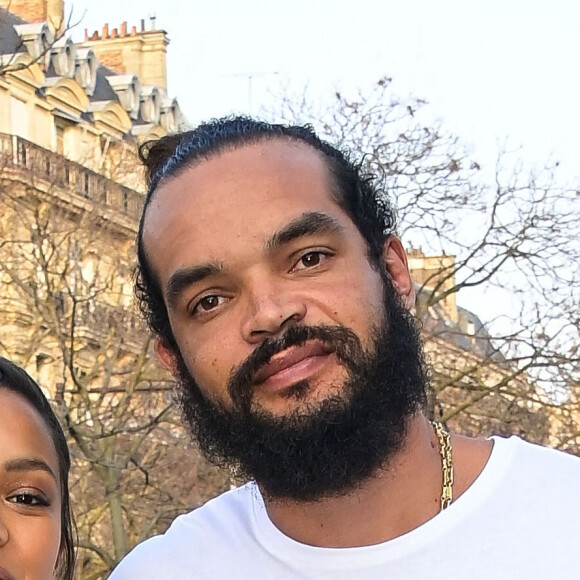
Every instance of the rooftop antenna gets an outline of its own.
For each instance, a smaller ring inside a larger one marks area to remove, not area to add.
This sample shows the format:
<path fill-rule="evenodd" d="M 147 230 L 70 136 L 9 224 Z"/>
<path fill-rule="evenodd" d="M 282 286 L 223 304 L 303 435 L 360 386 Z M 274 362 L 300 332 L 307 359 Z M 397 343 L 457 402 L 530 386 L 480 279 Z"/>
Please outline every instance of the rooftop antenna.
<path fill-rule="evenodd" d="M 251 72 L 246 72 L 224 75 L 228 77 L 241 77 L 247 79 L 248 85 L 247 91 L 248 109 L 248 113 L 251 115 L 253 112 L 253 83 L 254 79 L 258 77 L 273 76 L 280 74 L 279 71 L 249 71 Z"/>

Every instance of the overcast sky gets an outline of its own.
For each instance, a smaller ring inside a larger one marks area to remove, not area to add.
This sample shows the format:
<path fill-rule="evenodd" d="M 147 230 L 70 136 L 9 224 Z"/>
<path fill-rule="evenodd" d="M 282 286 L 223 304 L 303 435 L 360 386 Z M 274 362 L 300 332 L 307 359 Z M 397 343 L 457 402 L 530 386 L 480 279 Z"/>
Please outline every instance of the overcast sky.
<path fill-rule="evenodd" d="M 512 148 L 521 147 L 518 155 L 528 162 L 543 164 L 550 155 L 561 162 L 560 168 L 565 176 L 579 178 L 580 138 L 580 2 L 573 0 L 297 0 L 286 2 L 272 0 L 76 0 L 73 5 L 75 18 L 84 17 L 72 36 L 81 40 L 87 27 L 90 33 L 108 23 L 110 29 L 127 20 L 129 27 L 156 15 L 156 27 L 166 30 L 171 41 L 168 47 L 168 87 L 191 123 L 235 112 L 257 113 L 283 85 L 297 90 L 308 83 L 322 94 L 332 95 L 335 89 L 364 88 L 385 75 L 392 77 L 394 90 L 402 97 L 411 94 L 429 101 L 428 114 L 460 137 L 480 163 L 491 170 L 499 144 L 507 139 Z M 488 318 L 497 310 L 477 292 L 463 291 L 461 303 Z"/>
<path fill-rule="evenodd" d="M 403 96 L 410 93 L 430 102 L 430 112 L 483 156 L 492 156 L 498 142 L 509 136 L 511 145 L 522 145 L 528 159 L 540 160 L 551 152 L 564 162 L 568 172 L 574 172 L 578 155 L 580 76 L 579 57 L 580 3 L 575 0 L 382 0 L 294 0 L 290 2 L 271 0 L 98 0 L 78 0 L 71 4 L 76 18 L 85 15 L 73 36 L 80 40 L 86 27 L 92 32 L 108 22 L 111 29 L 126 19 L 130 27 L 155 14 L 157 27 L 166 30 L 171 41 L 168 50 L 169 93 L 177 99 L 190 122 L 235 112 L 257 112 L 277 85 L 301 86 L 308 82 L 331 95 L 335 87 L 363 87 L 385 75 L 393 77 L 395 90 Z"/>

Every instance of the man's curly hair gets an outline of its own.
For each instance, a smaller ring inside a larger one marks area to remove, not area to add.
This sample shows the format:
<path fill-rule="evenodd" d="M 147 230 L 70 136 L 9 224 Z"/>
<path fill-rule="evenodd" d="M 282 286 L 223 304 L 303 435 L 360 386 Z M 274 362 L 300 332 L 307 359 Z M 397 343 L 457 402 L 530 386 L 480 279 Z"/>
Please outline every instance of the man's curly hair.
<path fill-rule="evenodd" d="M 354 163 L 348 155 L 318 137 L 311 126 L 273 124 L 242 116 L 218 119 L 202 124 L 193 130 L 168 136 L 144 143 L 139 150 L 140 159 L 145 166 L 148 187 L 137 237 L 137 248 L 138 262 L 136 273 L 135 289 L 141 310 L 151 329 L 169 348 L 177 348 L 170 325 L 169 318 L 159 281 L 151 267 L 143 242 L 143 231 L 148 209 L 155 192 L 163 181 L 171 177 L 175 177 L 194 165 L 228 150 L 234 150 L 243 146 L 276 139 L 283 139 L 306 144 L 318 152 L 326 163 L 331 177 L 334 197 L 337 203 L 353 221 L 366 242 L 371 264 L 377 266 L 381 263 L 384 241 L 395 229 L 395 213 L 376 177 L 363 169 L 362 163 Z"/>

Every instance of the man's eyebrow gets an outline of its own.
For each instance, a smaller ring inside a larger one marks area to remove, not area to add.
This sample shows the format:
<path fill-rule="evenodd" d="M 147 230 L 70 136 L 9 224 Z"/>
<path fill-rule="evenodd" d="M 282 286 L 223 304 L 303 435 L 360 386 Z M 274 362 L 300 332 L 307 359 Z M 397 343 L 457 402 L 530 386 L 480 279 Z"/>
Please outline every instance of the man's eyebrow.
<path fill-rule="evenodd" d="M 266 243 L 266 248 L 268 252 L 272 252 L 282 246 L 302 237 L 310 235 L 340 232 L 345 228 L 334 218 L 326 214 L 319 212 L 306 212 L 291 222 L 282 229 L 276 232 L 270 237 Z"/>
<path fill-rule="evenodd" d="M 174 306 L 178 298 L 183 290 L 194 284 L 203 280 L 208 277 L 218 275 L 223 271 L 223 267 L 217 263 L 212 262 L 188 268 L 180 269 L 174 272 L 170 277 L 167 283 L 166 295 L 167 301 L 169 306 Z"/>
<path fill-rule="evenodd" d="M 4 463 L 4 467 L 5 471 L 10 472 L 28 471 L 41 470 L 49 473 L 56 481 L 57 479 L 56 475 L 50 467 L 43 459 L 23 457 L 9 460 Z"/>

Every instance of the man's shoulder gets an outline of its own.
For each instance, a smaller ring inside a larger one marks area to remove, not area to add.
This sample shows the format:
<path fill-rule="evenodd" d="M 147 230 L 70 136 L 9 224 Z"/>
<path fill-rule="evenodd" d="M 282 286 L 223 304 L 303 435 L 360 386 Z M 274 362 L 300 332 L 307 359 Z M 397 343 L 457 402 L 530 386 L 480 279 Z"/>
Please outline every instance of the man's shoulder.
<path fill-rule="evenodd" d="M 545 470 L 546 467 L 552 467 L 568 471 L 572 474 L 580 472 L 580 457 L 565 451 L 526 441 L 516 436 L 512 436 L 506 439 L 499 437 L 494 437 L 495 445 L 501 447 L 501 452 L 506 455 L 510 454 L 518 465 L 525 466 L 529 469 L 540 469 Z"/>
<path fill-rule="evenodd" d="M 551 448 L 527 442 L 514 436 L 508 439 L 494 438 L 494 451 L 496 464 L 493 468 L 498 472 L 503 472 L 507 477 L 503 481 L 510 481 L 516 494 L 521 496 L 527 493 L 533 497 L 539 490 L 546 490 L 546 495 L 553 501 L 561 500 L 565 502 L 572 497 L 577 497 L 580 492 L 580 458 L 569 453 Z M 576 503 L 580 508 L 580 502 Z"/>
<path fill-rule="evenodd" d="M 254 497 L 259 493 L 255 484 L 250 483 L 224 493 L 192 511 L 177 517 L 165 533 L 151 538 L 140 543 L 125 557 L 112 574 L 109 580 L 126 580 L 138 577 L 144 580 L 149 578 L 159 580 L 186 576 L 194 568 L 198 568 L 206 563 L 208 554 L 216 555 L 220 546 L 231 546 L 250 533 Z"/>

